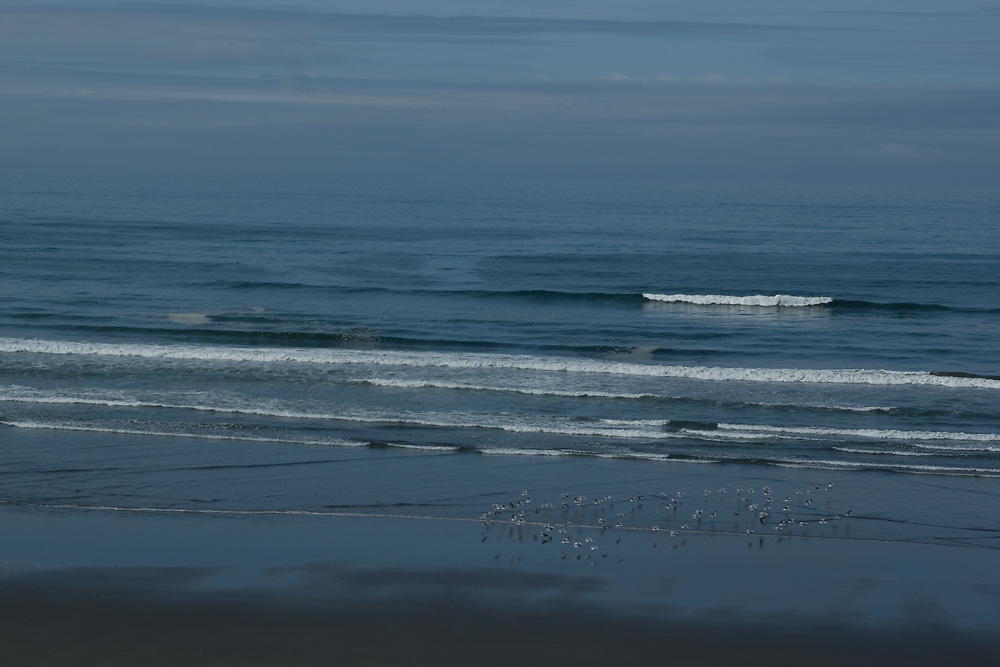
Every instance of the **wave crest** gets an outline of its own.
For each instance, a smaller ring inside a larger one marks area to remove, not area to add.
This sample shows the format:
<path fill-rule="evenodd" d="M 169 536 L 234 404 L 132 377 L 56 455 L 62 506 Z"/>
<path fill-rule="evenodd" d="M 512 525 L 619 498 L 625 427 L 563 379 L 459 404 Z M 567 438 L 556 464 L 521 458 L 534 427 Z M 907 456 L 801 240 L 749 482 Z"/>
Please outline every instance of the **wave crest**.
<path fill-rule="evenodd" d="M 787 295 L 783 294 L 738 296 L 724 295 L 699 295 L 643 293 L 643 297 L 650 300 L 673 303 L 686 303 L 700 305 L 719 305 L 769 307 L 804 307 L 829 304 L 834 300 L 829 296 L 809 297 Z"/>
<path fill-rule="evenodd" d="M 964 388 L 1000 389 L 1000 380 L 977 376 L 967 377 L 952 373 L 940 375 L 924 371 L 897 371 L 893 370 L 706 367 L 645 364 L 605 360 L 501 354 L 365 350 L 342 348 L 271 348 L 69 342 L 0 338 L 0 353 L 20 353 L 106 357 L 127 357 L 187 361 L 228 362 L 261 364 L 288 363 L 341 365 L 380 367 L 384 366 L 497 370 L 518 370 L 559 373 L 613 374 L 695 380 L 822 384 L 923 385 Z"/>

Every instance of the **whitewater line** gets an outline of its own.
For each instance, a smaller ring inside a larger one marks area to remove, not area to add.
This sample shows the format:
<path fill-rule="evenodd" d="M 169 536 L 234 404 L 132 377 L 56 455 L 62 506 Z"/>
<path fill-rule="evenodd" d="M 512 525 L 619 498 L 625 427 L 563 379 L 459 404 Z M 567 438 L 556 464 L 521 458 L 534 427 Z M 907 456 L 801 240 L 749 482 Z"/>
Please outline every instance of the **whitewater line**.
<path fill-rule="evenodd" d="M 24 353 L 179 360 L 257 363 L 287 363 L 517 370 L 551 372 L 605 374 L 718 381 L 827 384 L 924 385 L 963 388 L 1000 389 L 1000 379 L 937 374 L 929 372 L 857 369 L 819 369 L 708 367 L 642 364 L 629 362 L 503 354 L 418 352 L 298 348 L 239 348 L 235 347 L 71 342 L 0 338 L 0 353 Z"/>
<path fill-rule="evenodd" d="M 834 300 L 830 297 L 807 297 L 788 295 L 783 294 L 738 296 L 724 295 L 699 295 L 643 293 L 643 297 L 649 300 L 673 303 L 685 303 L 701 305 L 743 306 L 766 307 L 806 307 L 829 304 Z"/>

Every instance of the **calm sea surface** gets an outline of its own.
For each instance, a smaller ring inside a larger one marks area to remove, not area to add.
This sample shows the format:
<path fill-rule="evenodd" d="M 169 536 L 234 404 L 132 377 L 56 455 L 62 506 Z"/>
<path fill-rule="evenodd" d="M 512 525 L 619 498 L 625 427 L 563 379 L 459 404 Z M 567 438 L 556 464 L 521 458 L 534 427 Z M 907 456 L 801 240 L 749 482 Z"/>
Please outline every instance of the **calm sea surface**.
<path fill-rule="evenodd" d="M 639 476 L 700 462 L 707 471 L 750 466 L 762 479 L 777 469 L 850 473 L 858 486 L 911 477 L 946 488 L 1000 475 L 1000 198 L 966 193 L 761 190 L 666 190 L 636 187 L 441 188 L 332 186 L 328 191 L 93 190 L 53 191 L 7 190 L 0 199 L 0 500 L 13 504 L 171 508 L 201 508 L 206 500 L 232 510 L 322 509 L 323 464 L 364 451 L 385 457 L 386 478 L 358 480 L 358 489 L 396 485 L 401 506 L 435 486 L 433 468 L 476 457 L 477 484 L 490 485 L 490 470 L 596 460 L 629 460 Z M 432 491 L 442 504 L 459 503 L 440 482 Z M 419 462 L 420 484 L 407 479 L 405 461 Z M 359 489 L 348 501 L 361 503 L 369 493 Z"/>

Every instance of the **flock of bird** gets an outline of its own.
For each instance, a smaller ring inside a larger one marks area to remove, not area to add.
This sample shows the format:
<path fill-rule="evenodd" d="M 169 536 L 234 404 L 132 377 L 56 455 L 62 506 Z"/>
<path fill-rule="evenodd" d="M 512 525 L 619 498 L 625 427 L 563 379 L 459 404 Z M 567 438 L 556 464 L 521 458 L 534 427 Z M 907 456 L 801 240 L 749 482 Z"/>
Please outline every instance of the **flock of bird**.
<path fill-rule="evenodd" d="M 728 489 L 707 489 L 694 493 L 640 493 L 622 499 L 607 495 L 595 498 L 561 492 L 558 499 L 539 502 L 526 490 L 514 499 L 496 503 L 480 516 L 483 525 L 482 540 L 531 542 L 556 547 L 560 559 L 589 561 L 594 565 L 611 557 L 610 545 L 621 543 L 624 535 L 646 536 L 652 549 L 664 544 L 674 549 L 685 545 L 687 537 L 700 534 L 745 535 L 763 545 L 765 538 L 846 536 L 854 511 L 834 512 L 833 482 L 780 494 L 769 486 Z M 611 559 L 621 563 L 623 558 Z"/>

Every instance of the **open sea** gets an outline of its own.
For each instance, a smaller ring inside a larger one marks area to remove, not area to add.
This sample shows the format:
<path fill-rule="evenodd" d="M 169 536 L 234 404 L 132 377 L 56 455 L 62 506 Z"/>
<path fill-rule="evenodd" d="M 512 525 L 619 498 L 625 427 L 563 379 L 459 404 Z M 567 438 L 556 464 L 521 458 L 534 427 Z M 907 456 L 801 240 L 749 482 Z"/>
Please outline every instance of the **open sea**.
<path fill-rule="evenodd" d="M 555 512 L 595 506 L 617 494 L 653 494 L 661 501 L 647 516 L 591 513 L 588 520 L 685 531 L 820 533 L 820 524 L 852 520 L 855 538 L 936 541 L 997 549 L 1000 528 L 1000 197 L 976 192 L 659 188 L 631 185 L 502 187 L 336 186 L 321 190 L 186 187 L 37 189 L 7 186 L 0 205 L 0 503 L 45 512 L 73 510 L 304 514 L 330 512 L 524 521 L 522 501 Z M 851 490 L 820 512 L 808 496 L 829 490 Z M 705 499 L 677 514 L 679 490 Z M 682 491 L 670 480 L 694 475 L 705 483 Z"/>

